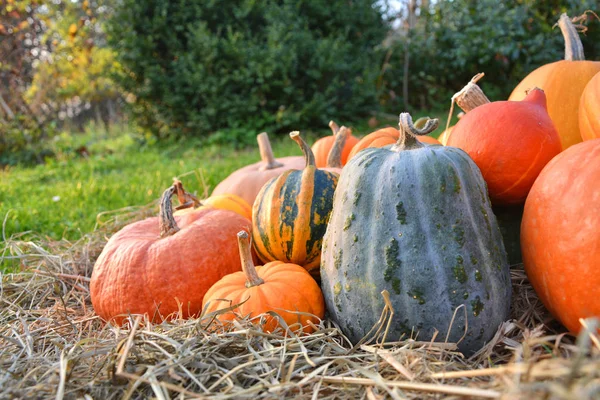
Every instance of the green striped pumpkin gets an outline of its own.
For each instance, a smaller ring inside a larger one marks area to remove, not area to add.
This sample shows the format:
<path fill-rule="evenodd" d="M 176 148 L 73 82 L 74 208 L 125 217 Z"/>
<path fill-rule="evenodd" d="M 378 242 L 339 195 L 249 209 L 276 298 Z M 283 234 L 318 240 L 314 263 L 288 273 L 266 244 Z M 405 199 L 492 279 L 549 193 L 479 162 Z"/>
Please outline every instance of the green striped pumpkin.
<path fill-rule="evenodd" d="M 415 128 L 409 114 L 401 114 L 401 137 L 397 144 L 387 148 L 365 148 L 347 163 L 342 171 L 334 200 L 333 210 L 323 244 L 321 275 L 322 288 L 329 314 L 353 343 L 357 343 L 377 322 L 384 307 L 383 290 L 388 290 L 395 311 L 387 337 L 389 341 L 406 339 L 418 333 L 418 340 L 445 340 L 454 312 L 458 309 L 449 334 L 449 341 L 457 342 L 466 333 L 458 348 L 468 354 L 476 351 L 492 338 L 500 324 L 508 318 L 511 293 L 508 265 L 501 235 L 488 198 L 486 185 L 478 168 L 465 152 L 457 148 L 420 144 L 413 135 L 426 134 L 438 125 L 430 122 L 421 130 Z"/>
<path fill-rule="evenodd" d="M 252 232 L 253 248 L 260 259 L 264 262 L 279 261 L 297 264 L 310 271 L 320 266 L 322 239 L 326 229 L 332 207 L 334 194 L 338 179 L 338 174 L 328 171 L 317 169 L 314 156 L 310 147 L 300 136 L 299 132 L 292 132 L 289 136 L 299 144 L 305 156 L 306 166 L 303 170 L 289 170 L 267 182 L 262 188 L 257 196 L 253 206 L 253 228 Z"/>

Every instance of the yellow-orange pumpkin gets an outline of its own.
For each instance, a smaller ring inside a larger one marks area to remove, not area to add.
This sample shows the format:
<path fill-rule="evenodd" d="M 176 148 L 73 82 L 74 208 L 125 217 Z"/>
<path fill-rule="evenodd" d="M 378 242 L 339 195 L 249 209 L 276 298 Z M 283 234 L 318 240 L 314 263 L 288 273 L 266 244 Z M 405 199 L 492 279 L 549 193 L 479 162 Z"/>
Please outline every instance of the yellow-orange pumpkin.
<path fill-rule="evenodd" d="M 559 61 L 541 66 L 529 74 L 514 90 L 508 100 L 519 101 L 525 98 L 527 91 L 535 87 L 543 89 L 546 95 L 548 112 L 559 134 L 563 150 L 582 141 L 579 126 L 578 110 L 581 96 L 587 84 L 600 70 L 600 62 L 585 61 L 582 45 L 577 32 L 571 21 L 566 14 L 562 14 L 558 22 L 565 39 L 565 60 Z"/>
<path fill-rule="evenodd" d="M 579 127 L 581 136 L 583 140 L 589 140 L 597 138 L 600 138 L 600 71 L 589 81 L 585 88 L 580 100 L 579 111 Z"/>
<path fill-rule="evenodd" d="M 212 286 L 204 297 L 205 313 L 210 313 L 242 303 L 236 310 L 221 314 L 217 318 L 221 321 L 232 321 L 235 317 L 234 311 L 240 315 L 253 317 L 272 311 L 280 315 L 287 325 L 298 331 L 302 327 L 307 334 L 314 330 L 307 322 L 318 323 L 324 316 L 324 301 L 322 293 L 315 281 L 305 269 L 298 265 L 279 261 L 270 262 L 262 266 L 254 267 L 250 253 L 249 237 L 247 231 L 241 231 L 237 235 L 241 261 L 242 272 L 237 272 L 226 276 Z M 263 329 L 267 332 L 273 332 L 279 325 L 278 319 L 271 315 L 265 315 Z"/>

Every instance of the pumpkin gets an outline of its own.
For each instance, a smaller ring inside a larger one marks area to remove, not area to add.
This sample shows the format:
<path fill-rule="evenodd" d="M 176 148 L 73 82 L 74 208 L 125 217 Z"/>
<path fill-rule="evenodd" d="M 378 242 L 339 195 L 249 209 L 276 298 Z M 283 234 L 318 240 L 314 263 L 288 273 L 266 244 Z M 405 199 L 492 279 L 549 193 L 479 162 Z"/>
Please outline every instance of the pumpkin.
<path fill-rule="evenodd" d="M 337 184 L 338 174 L 318 169 L 311 149 L 301 137 L 299 132 L 293 132 L 289 135 L 301 148 L 305 156 L 306 166 L 303 170 L 289 170 L 266 183 L 258 195 L 253 206 L 253 247 L 262 262 L 281 261 L 300 265 L 309 270 L 319 267 L 320 261 L 322 239 L 326 229 L 333 202 L 333 195 Z"/>
<path fill-rule="evenodd" d="M 395 313 L 386 339 L 395 341 L 417 332 L 419 340 L 444 340 L 455 311 L 459 307 L 449 333 L 449 341 L 457 342 L 466 333 L 459 345 L 460 350 L 471 354 L 489 341 L 509 314 L 511 291 L 508 266 L 500 232 L 487 195 L 485 183 L 478 168 L 464 151 L 451 147 L 423 145 L 414 136 L 430 133 L 437 125 L 437 120 L 430 121 L 420 130 L 414 127 L 409 114 L 403 112 L 400 116 L 401 135 L 396 145 L 386 148 L 371 148 L 363 150 L 343 168 L 335 195 L 333 209 L 323 243 L 321 278 L 326 307 L 331 317 L 352 342 L 356 343 L 376 324 L 385 304 L 380 293 L 387 289 Z"/>
<path fill-rule="evenodd" d="M 268 312 L 273 311 L 280 315 L 288 326 L 297 328 L 304 327 L 304 332 L 310 333 L 314 330 L 307 322 L 318 323 L 324 316 L 324 302 L 322 293 L 316 282 L 305 269 L 298 265 L 274 261 L 261 266 L 255 267 L 252 260 L 248 232 L 240 231 L 237 236 L 241 261 L 242 271 L 227 275 L 212 286 L 205 294 L 203 304 L 205 314 L 240 304 L 235 311 L 240 314 L 252 318 Z M 273 332 L 279 325 L 278 319 L 270 315 L 266 315 L 263 330 L 267 332 Z M 234 311 L 230 311 L 216 316 L 221 322 L 232 321 L 235 317 Z"/>
<path fill-rule="evenodd" d="M 467 152 L 480 169 L 488 187 L 489 195 L 494 205 L 522 204 L 535 180 L 545 165 L 561 151 L 560 139 L 546 110 L 546 98 L 543 91 L 536 88 L 530 91 L 529 95 L 522 101 L 501 101 L 484 104 L 469 111 L 454 127 L 446 145 L 460 148 Z"/>
<path fill-rule="evenodd" d="M 580 318 L 600 317 L 600 139 L 593 139 L 574 145 L 557 156 L 545 167 L 533 186 L 525 203 L 523 218 L 521 228 L 521 243 L 524 266 L 529 279 L 540 299 L 550 312 L 573 333 L 577 333 L 581 330 Z"/>
<path fill-rule="evenodd" d="M 579 112 L 579 127 L 581 136 L 583 140 L 589 140 L 597 138 L 600 138 L 600 71 L 587 84 L 580 99 Z"/>
<path fill-rule="evenodd" d="M 96 313 L 105 320 L 121 324 L 128 314 L 148 314 L 151 321 L 159 322 L 163 319 L 172 317 L 178 311 L 183 318 L 199 315 L 202 309 L 202 299 L 207 290 L 222 277 L 240 269 L 238 247 L 228 239 L 241 230 L 250 228 L 250 221 L 231 211 L 206 207 L 174 217 L 170 199 L 178 190 L 174 184 L 161 196 L 159 216 L 132 223 L 113 235 L 103 249 L 94 266 L 90 284 L 91 299 Z"/>
<path fill-rule="evenodd" d="M 334 121 L 330 121 L 329 126 L 331 128 L 333 135 L 318 139 L 311 147 L 314 155 L 317 168 L 322 168 L 328 166 L 329 155 L 334 145 L 337 134 L 340 128 Z M 360 140 L 350 133 L 342 149 L 341 156 L 341 162 L 342 166 L 346 164 L 349 155 L 354 145 Z"/>
<path fill-rule="evenodd" d="M 566 14 L 561 14 L 558 24 L 565 39 L 565 59 L 541 66 L 529 74 L 524 80 L 519 83 L 510 96 L 509 100 L 518 101 L 524 99 L 527 91 L 535 87 L 542 88 L 546 92 L 548 112 L 559 134 L 563 150 L 577 143 L 582 141 L 579 126 L 578 111 L 582 94 L 587 84 L 600 70 L 600 62 L 585 61 L 583 48 L 576 29 Z"/>
<path fill-rule="evenodd" d="M 395 144 L 398 140 L 400 136 L 399 130 L 392 127 L 386 127 L 371 133 L 361 139 L 353 148 L 349 156 L 349 159 L 353 158 L 358 152 L 364 149 L 382 147 Z M 430 136 L 420 136 L 416 139 L 423 143 L 441 145 L 440 141 Z M 414 123 L 418 126 L 420 121 L 424 121 L 429 118 L 422 118 Z"/>
<path fill-rule="evenodd" d="M 257 194 L 265 183 L 272 178 L 278 176 L 283 172 L 292 169 L 300 169 L 304 167 L 304 158 L 300 156 L 292 156 L 275 159 L 267 134 L 263 132 L 257 136 L 258 145 L 261 157 L 261 161 L 236 170 L 216 186 L 212 193 L 212 196 L 224 194 L 234 194 L 242 198 L 249 204 L 253 204 Z"/>

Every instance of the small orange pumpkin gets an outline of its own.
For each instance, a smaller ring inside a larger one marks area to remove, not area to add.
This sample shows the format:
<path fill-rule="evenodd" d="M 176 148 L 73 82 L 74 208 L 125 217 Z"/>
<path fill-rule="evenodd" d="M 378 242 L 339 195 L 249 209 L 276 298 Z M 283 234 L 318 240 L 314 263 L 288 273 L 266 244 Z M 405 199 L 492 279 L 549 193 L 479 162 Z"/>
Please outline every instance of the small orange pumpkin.
<path fill-rule="evenodd" d="M 579 123 L 580 133 L 583 140 L 589 140 L 597 138 L 600 138 L 600 71 L 589 81 L 585 88 L 580 100 L 579 111 Z"/>
<path fill-rule="evenodd" d="M 334 121 L 330 121 L 329 126 L 333 133 L 331 136 L 324 137 L 319 139 L 312 145 L 311 149 L 314 155 L 317 168 L 323 168 L 328 166 L 329 155 L 335 143 L 335 139 L 340 128 Z M 342 166 L 346 164 L 349 155 L 353 147 L 358 143 L 359 139 L 352 135 L 350 130 L 350 134 L 342 148 L 341 154 L 340 154 Z"/>
<path fill-rule="evenodd" d="M 90 284 L 91 299 L 96 313 L 105 320 L 121 324 L 128 314 L 147 314 L 152 321 L 158 322 L 180 311 L 183 318 L 199 315 L 202 310 L 202 300 L 206 292 L 214 283 L 227 274 L 240 270 L 238 247 L 228 239 L 241 230 L 251 229 L 251 221 L 231 211 L 206 207 L 174 217 L 170 198 L 179 190 L 174 184 L 161 196 L 159 216 L 132 223 L 112 236 L 95 263 Z"/>
<path fill-rule="evenodd" d="M 342 158 L 342 153 L 346 143 L 351 134 L 351 130 L 343 126 L 338 129 L 335 135 L 335 139 L 327 160 L 326 167 L 320 169 L 328 171 L 333 172 L 339 175 L 341 172 L 343 167 Z"/>
<path fill-rule="evenodd" d="M 310 333 L 314 330 L 308 322 L 316 323 L 323 318 L 325 309 L 323 295 L 315 281 L 305 269 L 299 265 L 277 261 L 270 262 L 262 266 L 255 267 L 250 253 L 249 235 L 246 231 L 242 231 L 237 234 L 242 270 L 226 276 L 213 285 L 205 294 L 203 304 L 206 313 L 214 312 L 238 304 L 237 312 L 244 316 L 248 315 L 252 318 L 270 311 L 273 311 L 280 315 L 287 325 L 296 331 L 303 327 L 304 332 Z M 271 332 L 278 328 L 279 320 L 268 314 L 263 327 L 264 331 Z M 235 312 L 231 311 L 217 316 L 220 321 L 232 321 L 235 317 Z"/>
<path fill-rule="evenodd" d="M 519 101 L 525 98 L 527 91 L 535 87 L 541 88 L 546 94 L 548 112 L 559 134 L 563 150 L 577 143 L 582 141 L 579 126 L 578 111 L 582 94 L 587 84 L 600 70 L 600 62 L 590 61 L 585 61 L 582 43 L 572 22 L 566 14 L 562 14 L 558 23 L 565 39 L 565 60 L 559 61 L 541 66 L 529 74 L 513 91 L 508 100 Z"/>
<path fill-rule="evenodd" d="M 302 169 L 306 165 L 303 156 L 292 156 L 275 159 L 268 137 L 267 133 L 263 132 L 257 136 L 258 145 L 261 157 L 261 161 L 236 170 L 216 186 L 212 193 L 212 196 L 223 194 L 234 194 L 243 198 L 249 204 L 253 204 L 257 194 L 265 183 L 271 179 L 290 169 Z"/>

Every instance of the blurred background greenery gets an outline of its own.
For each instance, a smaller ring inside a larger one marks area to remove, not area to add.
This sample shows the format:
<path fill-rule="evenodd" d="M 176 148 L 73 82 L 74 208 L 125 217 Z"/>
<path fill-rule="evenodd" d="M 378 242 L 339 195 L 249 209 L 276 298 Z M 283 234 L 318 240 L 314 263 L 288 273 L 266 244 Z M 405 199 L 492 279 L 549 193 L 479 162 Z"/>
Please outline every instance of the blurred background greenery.
<path fill-rule="evenodd" d="M 236 0 L 52 0 L 4 0 L 0 15 L 0 164 L 39 163 L 55 154 L 47 142 L 65 131 L 83 131 L 90 120 L 107 129 L 113 124 L 131 123 L 148 138 L 197 137 L 238 144 L 252 143 L 259 131 L 280 133 L 295 129 L 323 128 L 332 117 L 346 124 L 401 111 L 447 110 L 449 98 L 477 72 L 486 72 L 483 88 L 491 99 L 505 99 L 514 87 L 530 70 L 563 57 L 562 36 L 553 26 L 562 11 L 573 17 L 597 6 L 596 0 L 511 0 L 499 2 L 494 0 Z M 587 33 L 582 36 L 588 60 L 600 58 L 600 23 L 589 13 Z"/>

